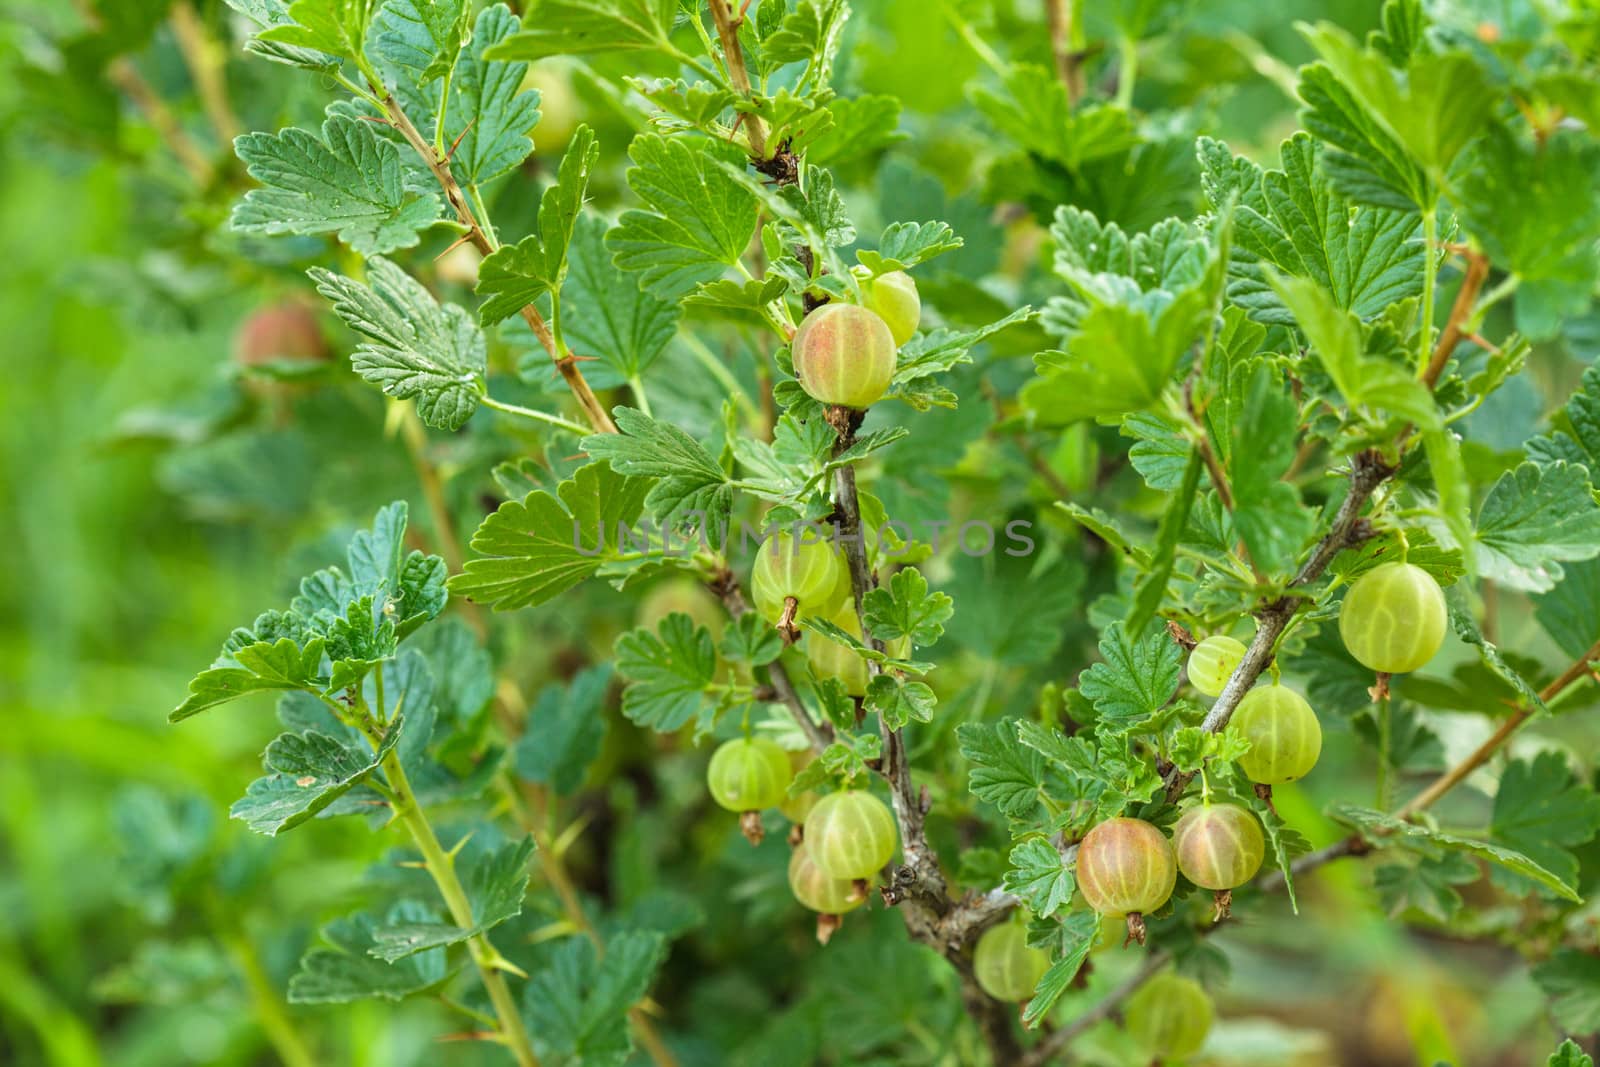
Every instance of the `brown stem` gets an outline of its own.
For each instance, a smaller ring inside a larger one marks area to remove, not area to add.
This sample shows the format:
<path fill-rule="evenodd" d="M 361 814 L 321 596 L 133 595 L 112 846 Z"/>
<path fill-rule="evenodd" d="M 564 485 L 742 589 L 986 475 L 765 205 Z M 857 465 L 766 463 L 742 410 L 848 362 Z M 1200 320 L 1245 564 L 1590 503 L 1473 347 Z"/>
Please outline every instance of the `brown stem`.
<path fill-rule="evenodd" d="M 177 158 L 184 169 L 198 186 L 207 184 L 211 176 L 211 166 L 205 155 L 197 147 L 165 103 L 126 57 L 118 57 L 107 67 L 107 75 L 110 81 L 129 97 Z"/>
<path fill-rule="evenodd" d="M 1518 710 L 1472 753 L 1442 775 L 1398 810 L 1395 815 L 1403 818 L 1429 807 L 1487 761 L 1523 723 L 1535 714 L 1532 707 L 1523 707 Z M 1592 664 L 1600 659 L 1600 641 L 1592 646 L 1564 672 L 1539 692 L 1540 701 L 1547 703 L 1553 700 L 1570 686 L 1588 675 Z"/>
<path fill-rule="evenodd" d="M 1074 0 L 1047 0 L 1046 9 L 1052 51 L 1057 75 L 1065 86 L 1069 105 L 1074 104 L 1083 96 L 1084 87 L 1081 66 L 1084 54 L 1073 46 L 1074 18 Z"/>
<path fill-rule="evenodd" d="M 1467 271 L 1451 308 L 1446 325 L 1422 377 L 1422 381 L 1431 389 L 1435 386 L 1453 352 L 1464 335 L 1464 324 L 1470 316 L 1478 295 L 1489 274 L 1490 264 L 1488 258 L 1479 252 L 1469 249 L 1465 253 L 1467 261 Z"/>
<path fill-rule="evenodd" d="M 729 75 L 735 89 L 747 99 L 753 98 L 753 91 L 738 38 L 738 29 L 743 17 L 734 14 L 725 0 L 707 0 L 715 24 Z M 766 130 L 764 121 L 751 112 L 743 116 L 749 142 L 751 155 L 758 159 L 765 159 L 767 155 Z"/>
<path fill-rule="evenodd" d="M 392 94 L 378 86 L 373 86 L 374 92 L 379 93 L 387 116 L 397 130 L 429 167 L 474 246 L 486 257 L 496 251 L 496 244 L 485 232 L 474 215 L 464 192 L 453 176 L 448 159 L 442 159 L 406 115 Z M 550 327 L 536 307 L 529 303 L 521 309 L 521 314 L 554 362 L 569 388 L 584 409 L 588 421 L 597 433 L 617 433 L 617 428 L 588 384 L 580 368 L 576 357 L 559 346 Z"/>
<path fill-rule="evenodd" d="M 893 730 L 879 719 L 883 749 L 880 770 L 888 782 L 901 842 L 902 862 L 890 868 L 881 894 L 886 903 L 900 909 L 910 936 L 942 953 L 960 975 L 963 1005 L 977 1025 L 995 1063 L 1016 1063 L 1021 1055 L 1011 1006 L 988 996 L 977 983 L 972 965 L 972 946 L 978 935 L 1017 905 L 1014 897 L 999 891 L 953 902 L 935 850 L 928 841 L 924 826 L 930 800 L 914 786 L 902 730 Z M 854 467 L 847 464 L 837 470 L 835 480 L 836 537 L 843 547 L 864 643 L 881 652 L 884 644 L 871 635 L 863 610 L 864 595 L 877 584 L 867 560 Z M 851 448 L 862 413 L 835 407 L 826 416 L 839 435 L 834 452 L 836 456 Z M 879 664 L 868 661 L 869 675 L 881 673 Z"/>
<path fill-rule="evenodd" d="M 225 72 L 226 57 L 189 0 L 181 0 L 171 8 L 170 22 L 176 41 L 210 122 L 218 138 L 225 144 L 231 143 L 241 128 L 230 104 Z"/>

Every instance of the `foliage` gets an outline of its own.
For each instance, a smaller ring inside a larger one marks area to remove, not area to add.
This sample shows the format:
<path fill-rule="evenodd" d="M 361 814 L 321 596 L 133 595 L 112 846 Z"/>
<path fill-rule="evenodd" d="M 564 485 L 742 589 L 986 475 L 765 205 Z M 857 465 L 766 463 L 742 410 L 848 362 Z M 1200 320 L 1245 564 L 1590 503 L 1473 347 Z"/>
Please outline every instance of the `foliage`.
<path fill-rule="evenodd" d="M 429 1062 L 441 1036 L 462 1064 L 1148 1062 L 1119 1022 L 1125 1000 L 1174 966 L 1218 1004 L 1206 1063 L 1327 1062 L 1359 1040 L 1427 1062 L 1590 1062 L 1573 1037 L 1600 1030 L 1600 973 L 1588 917 L 1600 857 L 1593 668 L 1600 642 L 1600 13 L 1401 0 L 1346 17 L 1239 3 L 990 5 L 889 0 L 157 1 L 30 5 L 3 38 L 17 74 L 0 94 L 13 287 L 0 300 L 23 352 L 0 451 L 30 503 L 2 521 L 19 558 L 3 641 L 15 730 L 0 751 L 13 934 L 0 939 L 0 1045 L 7 1063 L 210 1063 Z M 1261 821 L 1267 861 L 1228 897 L 1179 881 L 1169 903 L 1106 926 L 1083 899 L 1078 842 L 1107 818 L 1140 819 L 1168 834 L 1184 809 L 1225 799 Z M 807 313 L 854 303 L 901 270 L 921 302 L 886 394 L 862 412 L 815 400 L 788 349 Z M 822 792 L 866 788 L 893 808 L 897 858 L 848 893 L 850 915 L 814 917 L 786 890 L 790 832 Z M 1373 676 L 1339 641 L 1339 602 L 1356 578 L 1404 559 L 1446 588 L 1452 633 L 1416 673 Z M 1251 787 L 1232 713 L 1257 681 L 1304 692 L 1322 725 L 1322 759 L 1304 782 Z M 827 537 L 844 576 L 825 612 L 752 606 L 754 548 L 779 528 Z M 704 765 L 718 743 L 756 735 L 783 746 L 796 772 L 782 806 L 732 815 L 707 802 Z M 980 935 L 1018 913 L 1048 965 L 1020 1013 L 976 985 L 970 959 Z M 1184 675 L 1188 648 L 1222 634 L 1248 649 L 1214 701 Z M 1445 938 L 1494 946 L 1485 962 L 1435 959 Z M 1373 1019 L 1352 1028 L 1350 988 L 1363 982 Z"/>

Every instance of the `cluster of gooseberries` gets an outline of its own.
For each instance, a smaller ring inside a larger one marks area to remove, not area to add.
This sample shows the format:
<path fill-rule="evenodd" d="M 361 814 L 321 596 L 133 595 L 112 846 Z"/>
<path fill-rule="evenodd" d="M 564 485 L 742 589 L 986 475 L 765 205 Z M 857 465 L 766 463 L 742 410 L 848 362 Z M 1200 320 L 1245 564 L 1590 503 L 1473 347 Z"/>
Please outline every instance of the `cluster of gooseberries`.
<path fill-rule="evenodd" d="M 819 924 L 819 933 L 830 932 L 840 916 L 865 902 L 868 882 L 891 860 L 898 842 L 897 826 L 888 805 L 870 792 L 859 789 L 845 789 L 819 797 L 810 793 L 789 797 L 797 757 L 766 737 L 745 737 L 723 742 L 714 752 L 707 769 L 707 790 L 721 808 L 740 814 L 743 833 L 754 845 L 762 841 L 761 811 L 778 807 L 798 828 L 788 871 L 789 888 L 800 903 L 831 921 L 827 926 Z"/>
<path fill-rule="evenodd" d="M 914 335 L 920 320 L 921 306 L 915 283 L 905 271 L 893 271 L 861 283 L 862 305 L 829 302 L 812 310 L 801 323 L 790 344 L 795 372 L 803 390 L 821 403 L 863 410 L 884 396 L 896 370 L 897 349 Z"/>

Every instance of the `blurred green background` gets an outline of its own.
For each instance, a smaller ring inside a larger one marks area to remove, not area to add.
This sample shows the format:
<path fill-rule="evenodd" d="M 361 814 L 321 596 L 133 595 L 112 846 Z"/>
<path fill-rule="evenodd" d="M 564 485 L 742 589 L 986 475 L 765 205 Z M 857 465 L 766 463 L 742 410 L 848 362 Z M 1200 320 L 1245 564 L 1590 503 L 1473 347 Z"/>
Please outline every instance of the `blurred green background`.
<path fill-rule="evenodd" d="M 442 1009 L 288 1007 L 281 990 L 315 928 L 369 891 L 362 870 L 391 843 L 348 821 L 321 821 L 281 840 L 258 839 L 226 816 L 275 730 L 266 702 L 170 728 L 165 715 L 232 626 L 282 599 L 384 501 L 405 497 L 426 541 L 439 544 L 403 429 L 341 363 L 351 344 L 318 309 L 333 359 L 287 381 L 240 367 L 236 335 L 254 309 L 309 297 L 302 266 L 339 258 L 320 240 L 241 241 L 224 223 L 245 179 L 195 88 L 196 70 L 159 3 L 0 2 L 0 486 L 0 542 L 9 552 L 0 580 L 0 1064 L 155 1065 L 274 1063 L 290 1027 L 322 1063 L 390 1065 L 491 1062 L 467 1046 L 432 1042 L 454 1024 Z M 655 997 L 685 1062 L 805 1063 L 819 1025 L 860 1062 L 964 1062 L 948 973 L 905 941 L 896 916 L 874 911 L 824 953 L 809 941 L 806 921 L 774 898 L 782 861 L 753 856 L 699 798 L 700 754 L 656 752 L 612 708 L 603 780 L 574 805 L 592 823 L 573 855 L 583 890 L 619 909 L 657 910 L 684 932 Z M 1409 932 L 1377 911 L 1359 866 L 1332 865 L 1302 890 L 1300 918 L 1273 910 L 1219 936 L 1233 964 L 1216 1062 L 1279 1064 L 1522 1064 L 1543 1056 L 1553 1035 L 1522 962 L 1510 951 Z M 848 171 L 861 216 L 890 212 L 915 193 L 967 236 L 962 272 L 989 277 L 989 299 L 1024 299 L 1037 279 L 1038 222 L 985 176 L 999 150 L 965 93 L 989 75 L 963 29 L 1035 59 L 1048 53 L 1038 4 L 860 0 L 840 88 L 900 95 L 908 140 Z M 1364 32 L 1376 3 L 1202 3 L 1142 48 L 1138 95 L 1156 141 L 1208 132 L 1263 160 L 1295 123 L 1286 85 L 1305 54 L 1291 27 L 1297 17 L 1327 17 Z M 634 617 L 637 600 L 592 587 L 516 619 L 495 635 L 496 661 L 526 693 L 609 655 L 610 636 Z M 1049 605 L 1061 633 L 1043 652 L 996 669 L 976 659 L 941 670 L 940 686 L 985 716 L 1026 708 L 1041 681 L 1073 677 L 1092 644 L 1078 608 L 1109 575 L 1067 573 Z M 240 130 L 314 123 L 328 96 L 312 77 L 243 57 L 222 5 L 185 5 L 211 37 Z M 958 500 L 1050 495 L 1010 444 L 982 440 L 983 426 L 941 415 L 943 474 Z M 483 416 L 465 433 L 424 444 L 464 536 L 498 493 L 486 470 L 517 444 Z M 1518 444 L 1561 399 L 1580 352 L 1555 350 L 1472 422 L 1486 450 Z M 1311 786 L 1281 793 L 1280 807 L 1319 844 L 1337 835 L 1316 812 L 1367 780 L 1348 723 L 1330 728 L 1330 754 Z M 628 123 L 585 72 L 555 61 L 544 74 L 602 134 L 601 207 L 615 208 Z M 1195 205 L 1195 174 L 1179 159 L 1124 194 L 1125 223 L 1137 227 Z M 108 68 L 130 63 L 197 148 L 210 173 L 198 182 Z M 680 345 L 654 373 L 662 410 L 693 425 L 714 410 L 671 370 L 690 359 Z M 953 575 L 959 611 L 1003 619 L 1010 593 L 979 575 Z M 897 1012 L 850 1015 L 851 974 L 867 962 L 904 986 L 877 994 Z M 542 143 L 533 167 L 500 191 L 497 219 L 527 214 L 549 158 Z M 1538 641 L 1523 605 L 1505 605 L 1500 641 Z M 1019 342 L 979 372 L 1014 382 L 1032 351 Z M 1114 1063 L 1118 1037 L 1106 1030 L 1083 1048 Z M 1564 742 L 1592 755 L 1596 732 L 1570 728 Z M 1044 449 L 1063 473 L 1081 441 Z M 436 234 L 411 260 L 425 266 L 449 241 Z M 1095 989 L 1127 965 L 1101 964 Z M 628 65 L 607 59 L 596 66 L 607 79 Z M 547 903 L 528 937 L 558 915 Z"/>

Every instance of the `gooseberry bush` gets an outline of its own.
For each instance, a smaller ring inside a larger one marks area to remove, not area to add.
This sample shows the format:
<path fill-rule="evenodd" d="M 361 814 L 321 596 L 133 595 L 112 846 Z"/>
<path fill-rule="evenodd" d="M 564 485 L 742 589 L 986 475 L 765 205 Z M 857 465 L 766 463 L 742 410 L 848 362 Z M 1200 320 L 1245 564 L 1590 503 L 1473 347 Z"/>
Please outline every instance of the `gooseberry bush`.
<path fill-rule="evenodd" d="M 359 890 L 298 901 L 323 928 L 271 995 L 299 1006 L 401 1000 L 486 1063 L 1303 1063 L 1291 1027 L 1245 1032 L 1351 924 L 1482 945 L 1538 988 L 1547 1009 L 1471 1023 L 1478 1040 L 1415 1039 L 1429 1062 L 1513 1048 L 1524 1060 L 1600 1030 L 1600 952 L 1588 903 L 1600 865 L 1592 741 L 1570 726 L 1593 706 L 1600 635 L 1600 329 L 1600 13 L 1588 6 L 1389 0 L 1363 24 L 1314 20 L 1225 32 L 1234 5 L 676 0 L 231 0 L 201 20 L 242 66 L 283 66 L 230 164 L 200 160 L 193 248 L 285 293 L 273 320 L 251 320 L 236 375 L 254 389 L 253 437 L 219 422 L 174 491 L 226 482 L 223 460 L 264 481 L 312 477 L 328 517 L 379 499 L 333 558 L 322 537 L 295 588 L 231 630 L 170 718 L 179 723 L 239 700 L 236 730 L 282 725 L 229 815 L 267 837 L 363 822 L 383 847 Z M 290 1026 L 270 1036 L 286 1063 L 324 1062 Z M 1225 79 L 1272 97 L 1241 123 Z M 1242 958 L 1264 980 L 1242 994 L 1229 983 Z M 1352 879 L 1329 891 L 1318 872 L 1337 863 Z M 1576 1040 L 1549 1062 L 1589 1063 Z M 272 451 L 288 424 L 300 451 Z"/>

